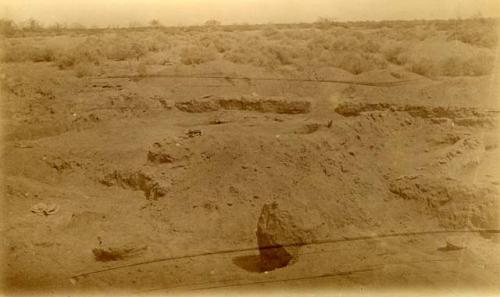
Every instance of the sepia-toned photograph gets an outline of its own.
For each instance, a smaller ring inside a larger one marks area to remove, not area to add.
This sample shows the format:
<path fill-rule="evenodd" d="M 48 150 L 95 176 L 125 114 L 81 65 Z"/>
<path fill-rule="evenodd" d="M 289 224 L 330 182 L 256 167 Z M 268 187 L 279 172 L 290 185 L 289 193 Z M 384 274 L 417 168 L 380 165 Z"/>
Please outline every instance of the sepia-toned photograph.
<path fill-rule="evenodd" d="M 232 295 L 327 296 L 500 296 L 500 91 L 499 49 L 500 3 L 496 0 L 231 0 L 44 0 L 0 0 L 0 197 L 1 267 L 0 294 L 7 296 L 211 296 Z"/>

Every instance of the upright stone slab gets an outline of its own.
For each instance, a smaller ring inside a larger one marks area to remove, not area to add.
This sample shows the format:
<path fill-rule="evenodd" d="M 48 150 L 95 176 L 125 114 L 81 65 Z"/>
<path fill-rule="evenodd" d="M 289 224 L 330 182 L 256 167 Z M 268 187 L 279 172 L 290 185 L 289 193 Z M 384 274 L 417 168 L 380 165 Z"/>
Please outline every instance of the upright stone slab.
<path fill-rule="evenodd" d="M 263 206 L 257 227 L 257 238 L 260 254 L 261 268 L 265 271 L 272 270 L 286 266 L 297 259 L 300 247 L 306 244 L 314 242 L 326 229 L 326 224 L 322 219 L 319 211 L 310 209 L 305 205 L 301 203 L 292 203 L 290 202 L 279 204 L 275 202 Z"/>

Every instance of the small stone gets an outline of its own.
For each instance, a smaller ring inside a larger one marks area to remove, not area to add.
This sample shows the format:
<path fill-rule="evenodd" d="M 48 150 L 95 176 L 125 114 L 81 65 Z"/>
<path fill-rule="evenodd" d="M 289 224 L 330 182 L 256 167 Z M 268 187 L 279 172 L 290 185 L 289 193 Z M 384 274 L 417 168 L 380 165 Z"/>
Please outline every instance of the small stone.
<path fill-rule="evenodd" d="M 186 132 L 186 134 L 187 136 L 192 138 L 193 137 L 200 136 L 202 135 L 202 131 L 198 129 L 188 129 Z"/>
<path fill-rule="evenodd" d="M 450 251 L 455 251 L 465 249 L 465 247 L 463 246 L 458 245 L 453 243 L 448 240 L 446 242 L 446 246 L 438 248 L 439 251 L 447 252 Z"/>
<path fill-rule="evenodd" d="M 31 208 L 31 212 L 35 213 L 35 214 L 47 216 L 50 215 L 57 213 L 59 210 L 59 205 L 52 203 L 47 204 L 43 203 L 38 203 Z"/>

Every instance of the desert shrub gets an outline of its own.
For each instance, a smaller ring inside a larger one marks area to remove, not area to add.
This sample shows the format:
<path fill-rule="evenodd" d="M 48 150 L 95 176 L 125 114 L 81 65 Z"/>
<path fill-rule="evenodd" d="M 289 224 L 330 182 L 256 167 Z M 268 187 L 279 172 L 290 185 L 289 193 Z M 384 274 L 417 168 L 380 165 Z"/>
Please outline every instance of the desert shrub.
<path fill-rule="evenodd" d="M 80 62 L 74 66 L 74 71 L 76 76 L 80 78 L 82 77 L 91 76 L 95 75 L 96 72 L 95 67 L 94 65 L 87 63 L 83 62 Z"/>
<path fill-rule="evenodd" d="M 463 67 L 464 75 L 475 76 L 485 75 L 493 73 L 495 62 L 495 58 L 493 55 L 485 54 L 477 54 L 472 57 L 468 58 L 464 63 Z"/>
<path fill-rule="evenodd" d="M 423 41 L 427 39 L 429 39 L 435 37 L 437 34 L 436 29 L 435 31 L 434 27 L 427 26 L 419 27 L 416 32 L 415 35 L 415 36 L 419 41 Z"/>
<path fill-rule="evenodd" d="M 379 43 L 370 39 L 365 41 L 360 45 L 360 47 L 362 50 L 362 51 L 370 53 L 375 53 L 379 52 L 381 47 Z"/>
<path fill-rule="evenodd" d="M 146 40 L 145 41 L 145 46 L 148 52 L 159 52 L 162 48 L 159 43 L 155 42 L 154 40 L 148 39 Z"/>
<path fill-rule="evenodd" d="M 410 60 L 407 65 L 407 69 L 412 72 L 422 75 L 427 76 L 432 76 L 436 75 L 437 71 L 435 62 L 429 58 L 425 57 L 421 57 L 419 58 L 415 58 L 414 60 Z"/>
<path fill-rule="evenodd" d="M 376 47 L 375 43 L 365 44 L 369 41 L 365 41 L 365 37 L 362 33 L 361 35 L 355 34 L 349 34 L 338 30 L 330 32 L 332 34 L 324 34 L 316 36 L 310 40 L 307 44 L 308 48 L 313 51 L 320 52 L 324 49 L 329 49 L 335 51 L 361 51 L 365 50 L 362 46 L 366 44 L 367 46 Z"/>
<path fill-rule="evenodd" d="M 181 52 L 180 56 L 182 64 L 189 65 L 193 65 L 200 64 L 215 60 L 217 56 L 217 51 L 215 47 L 212 46 L 206 47 L 199 45 L 197 46 L 192 46 L 184 48 Z"/>
<path fill-rule="evenodd" d="M 272 45 L 267 47 L 267 52 L 269 53 L 271 61 L 272 60 L 277 61 L 277 63 L 271 63 L 271 65 L 288 65 L 293 64 L 293 57 L 297 57 L 293 51 L 292 48 L 279 45 Z"/>
<path fill-rule="evenodd" d="M 334 58 L 332 52 L 326 49 L 322 49 L 319 53 L 319 55 L 315 55 L 316 57 L 316 61 L 320 63 L 320 64 L 329 65 L 333 62 Z"/>
<path fill-rule="evenodd" d="M 31 61 L 36 62 L 49 62 L 54 60 L 55 54 L 54 50 L 50 48 L 46 47 L 42 47 L 40 48 L 35 48 L 30 57 Z"/>
<path fill-rule="evenodd" d="M 246 64 L 273 69 L 279 66 L 286 65 L 295 65 L 296 63 L 295 59 L 300 56 L 299 51 L 289 46 L 274 44 L 245 44 L 234 48 L 223 55 L 223 58 L 234 63 L 242 64 Z"/>
<path fill-rule="evenodd" d="M 387 68 L 387 62 L 383 59 L 373 54 L 365 53 L 347 52 L 343 52 L 337 53 L 327 50 L 323 50 L 316 60 L 316 64 L 317 63 L 323 66 L 330 66 L 338 68 L 345 70 L 354 74 L 358 74 L 372 70 L 383 69 Z"/>
<path fill-rule="evenodd" d="M 479 76 L 484 75 L 491 74 L 494 68 L 495 63 L 495 59 L 493 55 L 483 52 L 479 52 L 469 57 L 457 56 L 453 56 L 446 59 L 441 62 L 439 66 L 439 74 L 446 76 Z"/>
<path fill-rule="evenodd" d="M 479 47 L 492 48 L 496 47 L 498 41 L 498 37 L 495 27 L 469 27 L 461 26 L 450 34 L 448 37 L 448 40 L 456 40 Z"/>
<path fill-rule="evenodd" d="M 120 61 L 131 59 L 137 59 L 145 55 L 148 51 L 147 47 L 144 43 L 140 43 L 137 41 L 118 38 L 117 39 L 110 41 L 108 46 L 105 50 L 106 57 L 111 60 Z"/>
<path fill-rule="evenodd" d="M 104 54 L 100 48 L 94 44 L 84 42 L 77 46 L 67 50 L 58 55 L 55 60 L 55 64 L 61 69 L 67 69 L 71 68 L 80 63 L 87 64 L 100 65 L 105 57 Z"/>
<path fill-rule="evenodd" d="M 225 53 L 223 56 L 224 59 L 234 63 L 237 64 L 248 64 L 251 62 L 251 58 L 246 54 L 244 50 L 240 47 L 241 48 L 234 49 L 230 51 Z"/>
<path fill-rule="evenodd" d="M 360 48 L 360 44 L 359 39 L 354 36 L 341 36 L 343 37 L 336 38 L 333 42 L 331 46 L 332 49 L 339 51 L 348 51 L 355 50 Z"/>
<path fill-rule="evenodd" d="M 77 48 L 76 48 L 74 52 L 77 59 L 77 62 L 87 62 L 96 65 L 100 65 L 103 59 L 104 59 L 104 55 L 101 49 L 90 45 L 88 46 L 81 46 Z"/>
<path fill-rule="evenodd" d="M 284 32 L 285 37 L 295 40 L 309 40 L 316 36 L 316 32 L 315 30 L 307 29 L 304 29 L 300 30 L 289 30 Z"/>
<path fill-rule="evenodd" d="M 354 74 L 358 74 L 369 71 L 379 69 L 383 69 L 387 68 L 387 63 L 382 59 L 374 55 L 362 53 L 363 54 L 349 52 L 340 55 L 336 55 L 335 57 L 333 66 L 343 69 L 350 72 Z"/>
<path fill-rule="evenodd" d="M 452 57 L 450 57 L 446 59 L 442 62 L 440 66 L 441 72 L 442 75 L 449 76 L 459 76 L 463 75 L 463 63 L 461 58 L 456 56 Z"/>
<path fill-rule="evenodd" d="M 0 34 L 7 37 L 11 37 L 15 35 L 19 32 L 19 28 L 17 26 L 14 22 L 14 21 L 6 19 L 0 19 Z"/>
<path fill-rule="evenodd" d="M 74 55 L 68 53 L 64 53 L 57 57 L 55 62 L 56 66 L 58 66 L 59 69 L 67 69 L 71 68 L 75 65 L 76 59 Z"/>
<path fill-rule="evenodd" d="M 144 60 L 139 62 L 135 65 L 136 71 L 138 75 L 143 76 L 147 75 L 147 65 L 148 65 L 147 61 Z"/>
<path fill-rule="evenodd" d="M 216 38 L 218 39 L 213 40 L 213 45 L 217 50 L 219 53 L 223 53 L 230 50 L 232 46 L 231 43 L 224 40 L 220 38 Z"/>
<path fill-rule="evenodd" d="M 262 35 L 268 39 L 271 40 L 279 40 L 285 37 L 282 31 L 278 30 L 275 26 L 271 25 L 268 26 L 266 26 L 262 31 Z"/>
<path fill-rule="evenodd" d="M 397 44 L 392 44 L 387 46 L 382 49 L 382 53 L 386 60 L 389 62 L 399 65 L 403 65 L 406 61 L 405 48 L 401 45 Z"/>
<path fill-rule="evenodd" d="M 2 51 L 2 62 L 50 62 L 54 60 L 56 54 L 54 49 L 47 47 L 37 47 L 30 45 L 23 45 L 5 46 Z"/>
<path fill-rule="evenodd" d="M 243 45 L 236 47 L 225 53 L 224 53 L 223 57 L 224 59 L 237 64 L 248 64 L 261 67 L 273 67 L 272 63 L 275 63 L 275 59 L 272 58 L 270 52 L 264 47 L 260 45 L 249 45 L 243 44 Z"/>
<path fill-rule="evenodd" d="M 142 36 L 138 37 L 141 38 L 141 42 L 144 44 L 145 48 L 148 52 L 152 52 L 154 53 L 162 51 L 166 49 L 168 49 L 172 46 L 170 40 L 169 36 L 167 34 L 157 31 L 159 32 L 154 32 L 154 34 L 147 34 L 146 36 Z"/>
<path fill-rule="evenodd" d="M 204 26 L 214 27 L 221 26 L 221 22 L 217 20 L 211 19 L 213 20 L 207 20 L 204 24 Z"/>
<path fill-rule="evenodd" d="M 227 35 L 219 34 L 215 34 L 211 33 L 213 34 L 209 34 L 203 35 L 201 36 L 198 41 L 202 46 L 207 47 L 213 46 L 219 53 L 223 53 L 228 51 L 231 49 L 232 45 L 232 39 Z"/>
<path fill-rule="evenodd" d="M 361 42 L 366 40 L 366 36 L 362 33 L 358 31 L 350 32 L 348 32 L 348 30 L 343 29 L 341 30 L 345 33 L 343 34 L 348 34 L 353 37 L 357 39 L 357 40 Z"/>
<path fill-rule="evenodd" d="M 330 36 L 322 35 L 318 35 L 311 39 L 307 44 L 307 48 L 312 51 L 315 51 L 321 53 L 321 51 L 325 49 L 327 50 L 331 48 L 332 48 L 333 41 L 332 40 Z"/>
<path fill-rule="evenodd" d="M 435 21 L 434 24 L 435 29 L 439 31 L 449 31 L 457 27 L 456 22 L 459 20 L 450 21 L 452 20 L 438 20 L 440 21 Z"/>
<path fill-rule="evenodd" d="M 336 23 L 334 19 L 323 17 L 319 17 L 314 23 L 315 27 L 323 30 L 328 29 L 336 25 Z"/>

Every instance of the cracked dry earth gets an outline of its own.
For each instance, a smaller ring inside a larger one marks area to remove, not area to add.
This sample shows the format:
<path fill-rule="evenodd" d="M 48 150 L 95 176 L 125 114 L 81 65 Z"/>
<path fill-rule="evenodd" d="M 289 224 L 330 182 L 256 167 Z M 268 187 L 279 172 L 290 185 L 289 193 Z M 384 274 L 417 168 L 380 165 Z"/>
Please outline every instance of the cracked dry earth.
<path fill-rule="evenodd" d="M 139 81 L 121 80 L 121 90 L 100 90 L 95 83 L 83 84 L 75 96 L 74 118 L 61 127 L 62 118 L 44 121 L 45 113 L 32 115 L 43 119 L 37 124 L 18 124 L 15 118 L 8 119 L 3 161 L 5 213 L 3 232 L 7 274 L 5 284 L 12 290 L 74 291 L 120 289 L 136 292 L 175 292 L 194 289 L 225 288 L 386 288 L 413 287 L 461 289 L 496 289 L 500 272 L 500 236 L 492 232 L 456 232 L 452 231 L 499 229 L 498 115 L 494 99 L 477 100 L 489 78 L 461 78 L 433 81 L 422 78 L 420 82 L 396 87 L 321 85 L 316 89 L 305 85 L 286 83 L 290 93 L 283 96 L 273 92 L 285 82 L 260 82 L 252 86 L 233 84 L 204 96 L 207 91 L 186 86 L 172 79 L 146 78 Z M 326 225 L 326 231 L 319 235 L 321 242 L 302 246 L 297 259 L 288 266 L 263 273 L 259 267 L 256 228 L 263 205 L 274 202 L 284 205 L 298 201 L 319 213 Z M 152 83 L 185 95 L 178 97 L 143 94 L 136 90 L 150 90 Z M 58 205 L 58 212 L 41 214 L 30 210 L 39 202 Z M 457 99 L 453 90 L 464 85 L 477 90 Z M 443 100 L 420 99 L 423 88 L 435 98 L 442 95 Z M 376 235 L 424 232 L 425 233 L 380 237 Z"/>

